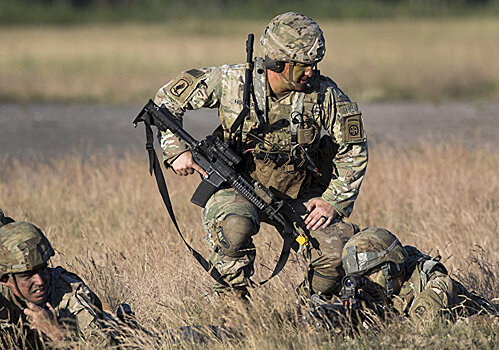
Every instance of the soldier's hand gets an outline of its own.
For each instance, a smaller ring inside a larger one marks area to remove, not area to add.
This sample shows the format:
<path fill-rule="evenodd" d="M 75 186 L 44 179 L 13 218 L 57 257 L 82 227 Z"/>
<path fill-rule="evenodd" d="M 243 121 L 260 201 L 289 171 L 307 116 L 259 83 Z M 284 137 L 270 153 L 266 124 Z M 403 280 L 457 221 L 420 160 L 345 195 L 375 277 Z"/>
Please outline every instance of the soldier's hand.
<path fill-rule="evenodd" d="M 322 228 L 326 228 L 333 220 L 337 215 L 337 213 L 332 205 L 323 199 L 321 198 L 313 198 L 307 205 L 307 210 L 309 213 L 305 220 L 305 223 L 308 230 L 316 230 Z"/>
<path fill-rule="evenodd" d="M 27 305 L 28 307 L 24 309 L 24 313 L 27 317 L 30 324 L 30 329 L 37 330 L 43 333 L 53 340 L 56 341 L 63 339 L 63 329 L 57 320 L 57 316 L 56 312 L 52 306 L 47 301 L 46 305 L 48 310 L 30 302 L 28 302 Z"/>
<path fill-rule="evenodd" d="M 193 161 L 192 152 L 188 151 L 180 155 L 171 165 L 176 174 L 181 176 L 185 176 L 193 174 L 195 170 L 196 171 L 206 178 L 208 177 L 208 174 L 197 164 Z"/>

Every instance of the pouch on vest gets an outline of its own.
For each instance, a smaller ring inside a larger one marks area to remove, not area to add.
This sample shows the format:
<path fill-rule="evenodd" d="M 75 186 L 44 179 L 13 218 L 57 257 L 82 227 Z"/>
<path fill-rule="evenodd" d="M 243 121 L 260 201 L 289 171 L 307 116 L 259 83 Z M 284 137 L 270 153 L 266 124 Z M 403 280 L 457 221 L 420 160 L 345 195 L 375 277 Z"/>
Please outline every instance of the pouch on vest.
<path fill-rule="evenodd" d="M 276 167 L 275 163 L 268 158 L 260 159 L 253 157 L 254 169 L 250 172 L 250 176 L 259 182 L 264 186 L 272 189 L 278 192 L 277 195 L 279 195 L 279 192 L 294 199 L 298 196 L 301 186 L 305 179 L 306 175 L 306 171 L 293 164 L 285 164 L 279 167 Z"/>
<path fill-rule="evenodd" d="M 421 270 L 421 278 L 422 286 L 423 290 L 424 288 L 428 282 L 431 277 L 432 272 L 437 271 L 447 274 L 448 273 L 444 265 L 438 261 L 434 260 L 426 260 L 422 263 Z"/>

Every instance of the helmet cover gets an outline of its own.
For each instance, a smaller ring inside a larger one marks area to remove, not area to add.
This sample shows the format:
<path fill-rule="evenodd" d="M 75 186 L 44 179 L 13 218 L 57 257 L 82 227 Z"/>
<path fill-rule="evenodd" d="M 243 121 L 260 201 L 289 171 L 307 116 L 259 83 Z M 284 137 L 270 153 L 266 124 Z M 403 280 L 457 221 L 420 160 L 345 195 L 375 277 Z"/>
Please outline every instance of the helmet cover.
<path fill-rule="evenodd" d="M 288 12 L 277 16 L 271 20 L 261 37 L 260 42 L 265 56 L 273 60 L 289 62 L 292 61 L 307 64 L 313 64 L 321 61 L 325 53 L 325 40 L 322 31 L 317 23 L 310 18 L 298 13 L 292 12 Z"/>
<path fill-rule="evenodd" d="M 47 263 L 54 254 L 54 250 L 47 239 L 38 227 L 26 222 L 14 222 L 0 227 L 0 278 L 7 274 L 24 272 L 33 270 Z"/>
<path fill-rule="evenodd" d="M 342 253 L 342 257 L 343 267 L 347 275 L 355 275 L 364 274 L 373 269 L 390 262 L 397 264 L 401 264 L 407 259 L 407 254 L 397 237 L 385 229 L 381 228 L 368 228 L 351 237 L 344 247 Z"/>

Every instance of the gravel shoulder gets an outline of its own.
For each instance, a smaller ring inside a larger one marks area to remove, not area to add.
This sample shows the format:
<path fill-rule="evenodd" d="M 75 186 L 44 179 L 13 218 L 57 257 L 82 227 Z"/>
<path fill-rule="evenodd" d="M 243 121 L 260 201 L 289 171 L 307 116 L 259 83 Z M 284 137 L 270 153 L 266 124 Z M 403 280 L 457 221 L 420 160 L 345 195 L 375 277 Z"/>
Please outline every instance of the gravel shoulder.
<path fill-rule="evenodd" d="M 114 149 L 118 154 L 143 150 L 145 140 L 143 127 L 133 128 L 132 121 L 142 106 L 114 106 L 71 104 L 23 104 L 5 103 L 0 105 L 0 157 L 19 158 L 32 157 L 49 158 L 63 156 L 69 152 L 78 152 L 85 156 Z M 478 104 L 455 102 L 451 103 L 431 104 L 396 102 L 380 102 L 378 103 L 359 103 L 363 113 L 370 144 L 375 147 L 381 143 L 388 143 L 393 145 L 414 144 L 422 139 L 432 142 L 459 140 L 472 147 L 486 144 L 499 151 L 499 102 Z M 217 113 L 211 109 L 186 113 L 184 126 L 194 136 L 199 138 L 212 131 L 218 124 Z"/>

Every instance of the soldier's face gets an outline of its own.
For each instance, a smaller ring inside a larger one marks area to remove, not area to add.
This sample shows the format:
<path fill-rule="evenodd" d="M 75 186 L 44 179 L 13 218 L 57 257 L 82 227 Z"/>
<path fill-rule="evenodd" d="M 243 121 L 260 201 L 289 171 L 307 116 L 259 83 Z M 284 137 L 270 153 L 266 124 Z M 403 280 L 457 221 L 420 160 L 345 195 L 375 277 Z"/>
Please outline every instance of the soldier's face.
<path fill-rule="evenodd" d="M 290 68 L 289 63 L 285 63 L 285 67 L 283 71 L 279 73 L 268 70 L 267 74 L 268 74 L 269 81 L 271 88 L 274 93 L 279 94 L 286 93 L 292 91 L 300 91 L 304 90 L 309 80 L 313 75 L 313 65 L 306 65 L 299 63 L 295 63 L 293 69 Z M 290 75 L 290 71 L 291 69 L 291 78 Z"/>
<path fill-rule="evenodd" d="M 305 87 L 308 81 L 313 75 L 313 65 L 307 65 L 300 63 L 295 63 L 291 73 L 291 78 L 289 72 L 291 68 L 287 62 L 284 70 L 282 74 L 286 77 L 292 82 L 293 82 L 291 90 L 302 91 Z"/>
<path fill-rule="evenodd" d="M 50 273 L 47 267 L 43 265 L 43 267 L 33 270 L 9 276 L 8 282 L 1 282 L 9 288 L 11 292 L 19 298 L 24 299 L 35 304 L 42 304 L 48 299 L 50 284 Z"/>

